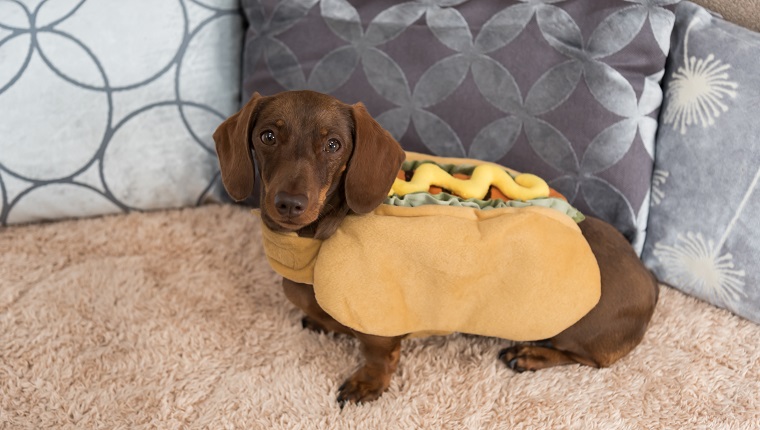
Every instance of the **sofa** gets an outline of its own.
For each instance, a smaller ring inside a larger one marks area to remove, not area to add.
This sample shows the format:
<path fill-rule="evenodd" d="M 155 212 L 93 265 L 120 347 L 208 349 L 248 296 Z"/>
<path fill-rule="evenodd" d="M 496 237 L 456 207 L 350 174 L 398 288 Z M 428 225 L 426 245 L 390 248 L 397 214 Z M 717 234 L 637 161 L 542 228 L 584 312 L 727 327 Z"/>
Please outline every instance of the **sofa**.
<path fill-rule="evenodd" d="M 0 2 L 0 375 L 0 429 L 80 428 L 585 428 L 756 428 L 760 420 L 760 272 L 754 263 L 760 250 L 755 218 L 760 198 L 754 191 L 760 178 L 757 109 L 760 104 L 760 7 L 755 0 L 634 0 L 484 1 L 180 0 L 172 2 L 14 1 Z M 406 149 L 433 154 L 479 158 L 542 175 L 582 211 L 615 224 L 662 283 L 658 305 L 644 340 L 632 353 L 606 369 L 568 366 L 517 375 L 496 359 L 508 341 L 460 334 L 407 340 L 389 391 L 374 403 L 337 407 L 337 388 L 361 357 L 354 339 L 302 330 L 300 312 L 286 299 L 262 249 L 259 221 L 247 204 L 231 204 L 222 187 L 211 133 L 255 91 L 265 94 L 296 88 L 318 89 L 352 103 L 360 100 Z"/>

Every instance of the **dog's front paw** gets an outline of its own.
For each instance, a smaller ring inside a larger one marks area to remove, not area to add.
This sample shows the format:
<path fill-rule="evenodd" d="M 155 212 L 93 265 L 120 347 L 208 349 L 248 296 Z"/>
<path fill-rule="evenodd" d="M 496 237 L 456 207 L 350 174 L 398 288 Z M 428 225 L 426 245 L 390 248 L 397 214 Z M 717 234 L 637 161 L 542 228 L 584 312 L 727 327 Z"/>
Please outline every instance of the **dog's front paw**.
<path fill-rule="evenodd" d="M 361 403 L 373 401 L 380 397 L 388 388 L 390 381 L 390 376 L 374 371 L 365 366 L 357 371 L 342 384 L 338 390 L 339 394 L 337 400 L 342 409 L 348 403 Z"/>
<path fill-rule="evenodd" d="M 328 333 L 329 331 L 321 324 L 315 320 L 308 316 L 306 316 L 301 319 L 302 327 L 316 333 Z"/>

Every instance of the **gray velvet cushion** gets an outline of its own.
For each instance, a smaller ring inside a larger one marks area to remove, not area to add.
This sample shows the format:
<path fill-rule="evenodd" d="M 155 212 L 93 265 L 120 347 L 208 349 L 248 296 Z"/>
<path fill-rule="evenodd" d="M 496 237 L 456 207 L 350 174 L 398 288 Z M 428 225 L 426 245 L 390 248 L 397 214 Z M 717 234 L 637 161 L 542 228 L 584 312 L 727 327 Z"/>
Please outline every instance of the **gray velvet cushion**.
<path fill-rule="evenodd" d="M 88 1 L 0 1 L 0 225 L 128 211 L 193 205 L 208 199 L 217 199 L 214 183 L 219 171 L 211 135 L 218 123 L 238 108 L 243 28 L 237 0 L 173 1 L 169 2 L 92 0 Z"/>
<path fill-rule="evenodd" d="M 333 94 L 347 103 L 363 101 L 374 116 L 409 150 L 452 156 L 485 159 L 544 176 L 582 210 L 612 222 L 640 247 L 643 243 L 647 214 L 657 117 L 662 95 L 659 83 L 665 63 L 674 16 L 668 8 L 677 0 L 569 0 L 523 1 L 441 0 L 400 2 L 384 0 L 370 2 L 337 0 L 242 0 L 250 26 L 246 38 L 244 58 L 244 96 L 256 91 L 266 95 L 289 89 L 310 89 Z"/>
<path fill-rule="evenodd" d="M 757 188 L 760 173 L 760 35 L 711 15 L 708 11 L 692 3 L 684 2 L 678 6 L 672 51 L 665 77 L 666 92 L 657 144 L 652 205 L 650 215 L 648 236 L 642 257 L 660 279 L 682 290 L 760 323 L 760 233 L 758 221 L 760 210 L 760 192 Z"/>

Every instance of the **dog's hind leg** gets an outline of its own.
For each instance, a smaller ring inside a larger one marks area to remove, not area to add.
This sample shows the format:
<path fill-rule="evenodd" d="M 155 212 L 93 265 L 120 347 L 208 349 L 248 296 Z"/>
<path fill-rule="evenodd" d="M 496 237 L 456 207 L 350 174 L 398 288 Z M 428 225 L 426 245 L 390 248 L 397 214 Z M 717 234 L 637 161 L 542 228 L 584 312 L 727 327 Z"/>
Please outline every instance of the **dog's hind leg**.
<path fill-rule="evenodd" d="M 584 364 L 598 368 L 598 364 L 570 352 L 558 350 L 552 346 L 550 342 L 545 341 L 533 344 L 517 344 L 513 346 L 502 350 L 499 354 L 499 359 L 505 363 L 511 369 L 520 373 L 526 371 L 534 371 L 555 366 L 571 364 Z"/>
<path fill-rule="evenodd" d="M 536 370 L 559 365 L 578 363 L 594 367 L 608 367 L 634 349 L 642 340 L 654 311 L 659 289 L 657 281 L 642 263 L 625 238 L 610 225 L 592 217 L 588 217 L 579 226 L 594 254 L 599 265 L 601 280 L 601 297 L 598 304 L 587 314 L 577 322 L 547 341 L 515 345 L 502 351 L 499 358 L 515 371 Z"/>

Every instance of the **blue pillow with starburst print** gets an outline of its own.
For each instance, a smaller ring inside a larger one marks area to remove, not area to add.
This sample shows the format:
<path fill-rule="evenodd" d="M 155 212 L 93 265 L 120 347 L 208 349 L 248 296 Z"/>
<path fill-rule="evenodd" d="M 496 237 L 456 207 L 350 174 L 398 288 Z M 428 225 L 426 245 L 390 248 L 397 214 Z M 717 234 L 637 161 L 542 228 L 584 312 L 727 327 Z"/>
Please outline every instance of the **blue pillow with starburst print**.
<path fill-rule="evenodd" d="M 651 204 L 647 237 L 642 257 L 661 281 L 753 321 L 760 322 L 760 258 L 760 232 L 757 221 L 760 210 L 760 192 L 757 188 L 760 175 L 760 65 L 760 35 L 726 21 L 693 3 L 683 2 L 676 8 L 676 21 L 664 83 L 665 93 L 657 140 Z"/>

